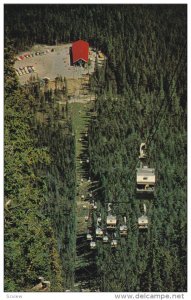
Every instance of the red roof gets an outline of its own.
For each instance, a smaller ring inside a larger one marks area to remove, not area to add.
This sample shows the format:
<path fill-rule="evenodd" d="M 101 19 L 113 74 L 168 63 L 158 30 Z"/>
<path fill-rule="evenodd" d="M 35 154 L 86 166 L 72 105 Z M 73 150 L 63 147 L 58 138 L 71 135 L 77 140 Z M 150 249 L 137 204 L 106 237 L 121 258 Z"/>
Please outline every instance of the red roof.
<path fill-rule="evenodd" d="M 86 62 L 88 62 L 89 47 L 89 43 L 82 40 L 79 40 L 75 42 L 72 45 L 72 49 L 73 63 L 74 63 L 80 60 L 80 59 Z"/>

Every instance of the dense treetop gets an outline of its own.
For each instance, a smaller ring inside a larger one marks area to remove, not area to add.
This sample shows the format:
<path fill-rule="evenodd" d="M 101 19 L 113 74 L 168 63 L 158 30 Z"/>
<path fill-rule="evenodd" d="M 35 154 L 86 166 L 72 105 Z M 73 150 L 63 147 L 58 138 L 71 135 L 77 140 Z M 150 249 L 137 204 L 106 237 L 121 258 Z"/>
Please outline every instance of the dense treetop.
<path fill-rule="evenodd" d="M 115 202 L 115 212 L 120 222 L 123 216 L 127 216 L 129 233 L 127 239 L 118 238 L 120 246 L 115 252 L 100 242 L 94 256 L 97 268 L 95 280 L 102 291 L 136 291 L 175 292 L 186 291 L 187 285 L 186 231 L 187 227 L 186 198 L 186 180 L 187 96 L 187 54 L 186 50 L 187 32 L 187 5 L 5 5 L 5 34 L 13 43 L 13 51 L 25 50 L 35 43 L 44 43 L 49 44 L 70 42 L 80 38 L 86 40 L 92 45 L 106 54 L 107 59 L 102 70 L 96 63 L 96 70 L 91 79 L 91 88 L 96 94 L 94 117 L 89 127 L 89 145 L 90 169 L 92 178 L 98 181 L 98 188 L 95 194 L 99 212 L 106 218 L 106 202 Z M 61 255 L 65 288 L 72 286 L 74 269 L 73 260 L 75 249 L 75 229 L 74 202 L 75 192 L 74 155 L 75 151 L 70 120 L 64 110 L 64 116 L 67 127 L 67 134 L 59 125 L 59 113 L 55 116 L 52 112 L 52 94 L 42 95 L 37 91 L 33 96 L 21 90 L 11 67 L 11 50 L 6 43 L 5 58 L 5 173 L 6 177 L 5 196 L 17 203 L 23 202 L 23 208 L 17 208 L 15 216 L 8 214 L 6 237 L 7 290 L 17 290 L 33 281 L 37 272 L 22 276 L 27 267 L 33 262 L 32 267 L 37 268 L 32 252 L 27 262 L 23 260 L 22 253 L 28 252 L 29 245 L 26 241 L 26 249 L 14 238 L 16 233 L 23 240 L 23 226 L 19 220 L 29 218 L 33 224 L 37 217 L 35 213 L 40 204 L 44 207 L 44 201 L 49 202 L 46 211 L 46 222 L 50 222 L 61 251 L 65 248 L 65 254 Z M 135 191 L 136 167 L 139 145 L 144 140 L 148 140 L 149 165 L 155 167 L 157 175 L 156 195 L 154 200 L 146 201 L 150 223 L 148 234 L 139 234 L 137 227 L 137 219 L 141 213 L 143 202 L 137 199 Z M 39 123 L 33 119 L 37 110 L 49 117 L 47 123 Z M 53 275 L 50 265 L 45 269 L 45 258 L 41 257 L 40 271 Z M 41 236 L 46 235 L 44 217 L 40 215 L 39 220 Z M 17 265 L 16 258 L 9 254 L 16 248 L 22 263 Z M 63 218 L 58 209 L 60 205 L 70 212 L 70 218 L 66 214 Z M 43 238 L 34 245 L 42 256 Z M 13 265 L 18 276 L 10 278 L 10 271 Z M 31 213 L 23 215 L 23 210 L 33 207 Z M 32 123 L 35 132 L 28 133 Z M 66 233 L 62 239 L 62 232 Z M 53 248 L 46 255 L 50 255 Z"/>

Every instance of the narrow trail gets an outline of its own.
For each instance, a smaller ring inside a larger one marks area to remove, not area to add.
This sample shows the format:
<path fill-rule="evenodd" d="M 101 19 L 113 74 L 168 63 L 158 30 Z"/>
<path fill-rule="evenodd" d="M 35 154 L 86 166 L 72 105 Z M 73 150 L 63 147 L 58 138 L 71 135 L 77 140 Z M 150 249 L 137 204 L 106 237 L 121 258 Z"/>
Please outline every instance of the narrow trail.
<path fill-rule="evenodd" d="M 92 105 L 91 97 L 88 102 L 83 103 L 83 102 L 70 103 L 69 107 L 76 139 L 76 179 L 77 183 L 76 202 L 76 259 L 75 266 L 76 264 L 75 281 L 75 291 L 91 291 L 93 286 L 93 280 L 95 275 L 94 254 L 90 248 L 90 242 L 86 240 L 86 237 L 91 220 L 86 221 L 85 219 L 91 215 L 92 205 L 91 207 L 90 201 L 92 200 L 91 189 L 92 183 L 90 179 L 89 170 L 88 143 L 88 125 L 92 116 L 90 112 Z"/>

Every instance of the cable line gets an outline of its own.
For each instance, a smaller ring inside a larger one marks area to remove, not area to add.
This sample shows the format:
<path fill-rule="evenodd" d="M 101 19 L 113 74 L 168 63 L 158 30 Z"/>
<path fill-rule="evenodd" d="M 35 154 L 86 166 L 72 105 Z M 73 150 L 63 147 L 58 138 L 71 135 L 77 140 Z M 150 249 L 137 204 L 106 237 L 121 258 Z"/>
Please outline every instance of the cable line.
<path fill-rule="evenodd" d="M 156 126 L 155 127 L 154 133 L 151 132 L 148 136 L 146 140 L 146 144 L 149 145 L 157 131 L 162 120 L 163 116 L 159 119 L 161 113 L 164 105 L 164 109 L 169 103 L 171 99 L 172 101 L 173 94 L 176 88 L 176 84 L 173 89 L 169 98 L 169 102 L 167 101 L 165 102 L 166 99 L 165 96 L 161 104 L 161 105 L 157 114 L 157 119 L 155 121 Z M 185 50 L 186 48 L 186 42 L 185 45 L 184 45 L 180 56 L 178 62 L 176 66 L 170 82 L 169 88 L 169 90 L 172 84 L 179 67 L 181 65 L 181 61 Z M 182 71 L 184 67 L 184 64 L 180 71 L 177 75 L 181 74 Z M 153 129 L 154 127 L 154 123 L 152 127 Z M 157 120 L 158 122 L 158 124 L 157 124 Z M 177 78 L 179 77 L 178 75 Z"/>

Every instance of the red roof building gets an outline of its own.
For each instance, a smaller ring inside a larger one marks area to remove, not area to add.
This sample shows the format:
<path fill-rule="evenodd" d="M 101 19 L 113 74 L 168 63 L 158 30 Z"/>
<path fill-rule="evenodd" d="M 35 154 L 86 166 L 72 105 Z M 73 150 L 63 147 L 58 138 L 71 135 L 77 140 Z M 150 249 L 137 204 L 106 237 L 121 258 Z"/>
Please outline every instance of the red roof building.
<path fill-rule="evenodd" d="M 75 63 L 81 60 L 87 63 L 88 61 L 89 47 L 89 43 L 82 40 L 79 40 L 75 42 L 72 45 L 72 57 L 73 63 Z"/>

